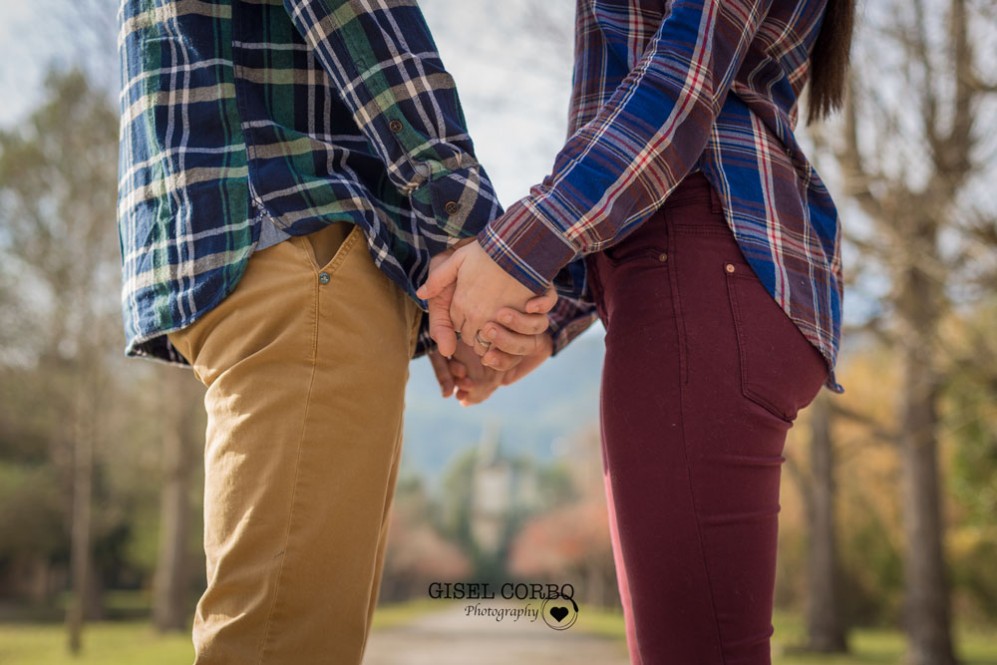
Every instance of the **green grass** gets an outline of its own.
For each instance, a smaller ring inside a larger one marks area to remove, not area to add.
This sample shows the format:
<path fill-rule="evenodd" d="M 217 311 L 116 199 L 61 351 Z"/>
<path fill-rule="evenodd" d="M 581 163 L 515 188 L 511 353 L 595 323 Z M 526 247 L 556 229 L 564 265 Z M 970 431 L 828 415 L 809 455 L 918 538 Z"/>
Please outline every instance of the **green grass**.
<path fill-rule="evenodd" d="M 773 643 L 773 665 L 902 665 L 905 643 L 903 635 L 899 631 L 883 629 L 855 629 L 849 635 L 850 654 L 845 655 L 802 654 L 797 647 L 804 642 L 805 628 L 802 617 L 778 612 L 774 618 L 775 632 Z M 957 654 L 964 665 L 997 665 L 997 631 L 962 630 L 957 633 Z M 624 626 L 622 616 L 618 613 L 585 608 L 579 615 L 576 629 L 589 633 L 616 639 L 624 640 Z"/>
<path fill-rule="evenodd" d="M 138 664 L 147 665 L 174 665 L 193 662 L 193 648 L 188 634 L 177 634 L 163 636 L 156 634 L 146 622 L 104 622 L 87 625 L 83 638 L 83 652 L 80 658 L 73 658 L 67 652 L 64 626 L 57 624 L 42 625 L 17 623 L 0 625 L 0 662 L 4 665 L 124 665 Z"/>
<path fill-rule="evenodd" d="M 774 623 L 776 629 L 773 652 L 780 655 L 773 662 L 778 665 L 902 665 L 905 648 L 904 636 L 898 631 L 883 629 L 854 629 L 849 636 L 850 654 L 843 656 L 828 656 L 794 653 L 794 647 L 804 642 L 805 628 L 802 616 L 777 613 Z M 997 633 L 992 629 L 986 632 L 977 630 L 957 630 L 955 635 L 957 655 L 964 665 L 997 665 Z"/>
<path fill-rule="evenodd" d="M 373 621 L 373 629 L 379 630 L 391 628 L 405 624 L 420 616 L 445 609 L 448 605 L 445 601 L 426 598 L 411 601 L 380 606 L 376 609 Z"/>
<path fill-rule="evenodd" d="M 193 661 L 193 647 L 188 633 L 164 635 L 157 634 L 146 621 L 115 621 L 88 624 L 84 632 L 82 655 L 77 659 L 67 655 L 65 629 L 60 623 L 0 623 L 0 665 L 135 665 L 176 665 Z M 423 614 L 441 609 L 443 605 L 437 600 L 425 599 L 378 608 L 373 621 L 374 628 L 383 629 L 404 624 Z M 120 599 L 120 610 L 135 611 L 142 608 L 141 600 L 126 595 Z"/>
<path fill-rule="evenodd" d="M 0 623 L 0 664 L 7 665 L 172 665 L 192 662 L 193 651 L 188 634 L 158 635 L 143 621 L 91 623 L 84 632 L 84 652 L 78 660 L 67 655 L 64 627 L 60 624 Z M 851 653 L 844 656 L 825 656 L 793 652 L 793 646 L 802 643 L 804 628 L 801 617 L 779 613 L 775 618 L 774 665 L 902 665 L 904 637 L 896 631 L 867 629 L 855 630 L 850 635 Z M 958 631 L 958 653 L 964 665 L 997 665 L 997 631 Z M 402 625 L 421 615 L 442 609 L 438 600 L 420 600 L 379 608 L 374 619 L 375 628 L 382 629 Z M 574 629 L 615 639 L 624 639 L 622 616 L 614 613 L 584 608 Z"/>

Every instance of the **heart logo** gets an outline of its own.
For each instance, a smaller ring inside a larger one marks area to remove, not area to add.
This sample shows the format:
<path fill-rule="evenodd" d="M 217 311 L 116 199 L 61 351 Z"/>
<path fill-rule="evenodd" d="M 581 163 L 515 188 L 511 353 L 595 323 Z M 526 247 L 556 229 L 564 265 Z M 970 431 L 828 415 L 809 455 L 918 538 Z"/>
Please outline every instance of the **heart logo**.
<path fill-rule="evenodd" d="M 569 614 L 569 610 L 565 607 L 559 606 L 554 606 L 549 611 L 550 615 L 559 623 Z"/>

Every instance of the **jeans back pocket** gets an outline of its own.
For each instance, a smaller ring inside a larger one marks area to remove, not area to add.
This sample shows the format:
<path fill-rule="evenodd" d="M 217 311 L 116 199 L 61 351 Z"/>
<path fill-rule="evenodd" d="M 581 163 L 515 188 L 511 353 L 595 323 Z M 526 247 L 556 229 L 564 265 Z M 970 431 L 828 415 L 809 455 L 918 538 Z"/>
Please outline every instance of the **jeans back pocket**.
<path fill-rule="evenodd" d="M 812 401 L 826 378 L 827 365 L 819 353 L 781 308 L 747 264 L 726 263 L 723 267 L 726 275 L 728 292 L 738 345 L 741 389 L 744 396 L 786 422 L 793 422 L 798 412 Z"/>

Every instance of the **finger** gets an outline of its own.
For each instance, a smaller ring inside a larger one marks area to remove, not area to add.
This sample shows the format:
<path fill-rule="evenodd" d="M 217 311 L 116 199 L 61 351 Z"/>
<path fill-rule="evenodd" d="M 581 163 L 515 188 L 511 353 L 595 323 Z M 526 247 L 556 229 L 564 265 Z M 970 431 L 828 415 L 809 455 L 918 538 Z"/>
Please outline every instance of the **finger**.
<path fill-rule="evenodd" d="M 527 367 L 528 363 L 521 362 L 504 373 L 501 382 L 504 387 L 514 383 L 530 372 L 534 368 L 530 367 Z"/>
<path fill-rule="evenodd" d="M 459 254 L 455 253 L 431 270 L 425 283 L 417 290 L 416 295 L 423 299 L 428 300 L 438 295 L 448 286 L 456 282 L 460 266 L 463 261 L 463 257 Z"/>
<path fill-rule="evenodd" d="M 491 343 L 491 348 L 514 355 L 522 356 L 527 355 L 537 350 L 537 335 L 525 335 L 514 332 L 504 327 L 490 322 L 485 327 L 483 337 Z"/>
<path fill-rule="evenodd" d="M 556 304 L 558 297 L 556 291 L 553 287 L 549 287 L 543 295 L 537 296 L 529 300 L 526 305 L 526 312 L 531 313 L 541 313 L 545 314 L 551 311 Z"/>
<path fill-rule="evenodd" d="M 502 307 L 497 314 L 497 321 L 510 330 L 525 335 L 535 335 L 546 331 L 549 326 L 549 319 L 546 313 L 531 314 L 525 313 L 510 307 Z"/>
<path fill-rule="evenodd" d="M 479 357 L 483 357 L 492 346 L 492 342 L 485 338 L 480 330 L 475 333 L 473 337 L 473 350 Z"/>
<path fill-rule="evenodd" d="M 468 375 L 468 370 L 465 364 L 456 360 L 449 360 L 449 369 L 450 373 L 456 382 L 467 377 Z"/>
<path fill-rule="evenodd" d="M 455 382 L 455 387 L 460 391 L 471 392 L 480 385 L 471 378 L 461 378 Z"/>
<path fill-rule="evenodd" d="M 448 358 L 452 356 L 456 350 L 457 337 L 450 314 L 450 305 L 456 285 L 451 284 L 439 294 L 428 301 L 427 305 L 429 320 L 429 334 L 436 341 L 439 353 Z"/>
<path fill-rule="evenodd" d="M 454 378 L 446 359 L 437 352 L 430 352 L 428 355 L 441 390 L 443 398 L 451 397 L 454 393 L 455 387 Z"/>
<path fill-rule="evenodd" d="M 456 297 L 450 302 L 449 313 L 449 318 L 454 328 L 457 339 L 465 345 L 473 348 L 476 345 L 473 337 L 476 329 L 470 328 L 467 318 L 463 311 L 457 306 Z"/>
<path fill-rule="evenodd" d="M 499 372 L 506 372 L 514 368 L 523 361 L 524 356 L 511 354 L 497 349 L 491 349 L 482 359 L 482 364 L 490 368 Z"/>
<path fill-rule="evenodd" d="M 522 362 L 509 370 L 501 373 L 501 384 L 507 386 L 521 379 L 525 376 L 529 374 L 538 367 L 548 358 L 552 355 L 553 349 L 553 339 L 548 335 L 539 336 L 539 347 L 538 352 L 528 357 L 525 357 Z"/>
<path fill-rule="evenodd" d="M 466 407 L 481 403 L 488 399 L 495 390 L 497 386 L 490 386 L 485 388 L 480 388 L 472 390 L 458 390 L 457 398 L 461 405 Z"/>
<path fill-rule="evenodd" d="M 462 343 L 471 348 L 477 350 L 480 346 L 475 339 L 475 334 L 479 329 L 479 327 L 475 327 L 468 319 L 464 318 L 462 323 L 457 327 L 458 337 Z M 450 317 L 454 320 L 463 315 L 453 305 L 450 310 Z"/>

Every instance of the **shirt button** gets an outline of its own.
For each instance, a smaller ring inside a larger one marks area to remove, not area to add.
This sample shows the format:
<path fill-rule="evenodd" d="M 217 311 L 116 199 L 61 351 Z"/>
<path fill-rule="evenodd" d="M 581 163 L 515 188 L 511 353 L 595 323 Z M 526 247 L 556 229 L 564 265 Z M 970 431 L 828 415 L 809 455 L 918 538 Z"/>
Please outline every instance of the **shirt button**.
<path fill-rule="evenodd" d="M 389 128 L 392 132 L 396 134 L 401 132 L 403 128 L 402 122 L 398 120 L 391 120 L 389 123 Z"/>
<path fill-rule="evenodd" d="M 727 263 L 725 267 L 726 272 L 729 273 L 734 273 L 735 271 L 735 267 L 733 264 Z"/>
<path fill-rule="evenodd" d="M 663 263 L 666 262 L 668 257 L 667 253 L 660 253 L 658 257 L 659 261 Z"/>
<path fill-rule="evenodd" d="M 319 275 L 319 282 L 324 285 L 329 283 L 331 279 L 329 273 L 325 272 L 321 272 Z"/>
<path fill-rule="evenodd" d="M 456 202 L 450 201 L 445 204 L 444 209 L 447 215 L 452 216 L 456 215 L 460 209 L 460 205 Z"/>

